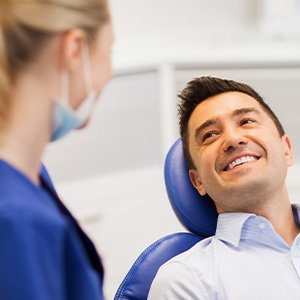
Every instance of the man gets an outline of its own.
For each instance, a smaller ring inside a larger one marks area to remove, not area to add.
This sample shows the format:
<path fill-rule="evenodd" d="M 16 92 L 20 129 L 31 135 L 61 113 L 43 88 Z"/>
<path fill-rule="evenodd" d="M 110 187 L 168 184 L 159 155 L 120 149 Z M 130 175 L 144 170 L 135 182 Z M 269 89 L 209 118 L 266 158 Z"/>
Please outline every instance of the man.
<path fill-rule="evenodd" d="M 300 299 L 300 243 L 299 226 L 300 206 L 295 205 L 291 206 L 285 183 L 287 169 L 293 162 L 290 140 L 277 117 L 259 95 L 250 87 L 242 83 L 210 77 L 201 77 L 190 82 L 179 96 L 181 100 L 179 105 L 180 129 L 185 157 L 189 170 L 190 180 L 201 196 L 207 194 L 213 199 L 219 214 L 216 235 L 203 240 L 184 253 L 172 259 L 161 267 L 151 287 L 148 299 L 230 299 Z"/>

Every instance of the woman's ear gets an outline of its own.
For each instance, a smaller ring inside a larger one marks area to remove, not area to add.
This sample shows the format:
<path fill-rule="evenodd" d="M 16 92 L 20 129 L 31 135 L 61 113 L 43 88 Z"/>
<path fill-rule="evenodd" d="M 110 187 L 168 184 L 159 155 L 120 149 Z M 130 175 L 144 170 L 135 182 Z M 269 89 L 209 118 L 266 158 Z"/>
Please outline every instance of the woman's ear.
<path fill-rule="evenodd" d="M 206 195 L 206 191 L 201 180 L 197 171 L 198 170 L 192 169 L 190 169 L 189 172 L 189 177 L 193 185 L 197 190 L 201 196 L 202 196 Z"/>
<path fill-rule="evenodd" d="M 82 65 L 82 44 L 86 42 L 86 36 L 83 30 L 78 29 L 74 29 L 67 32 L 63 35 L 62 40 L 61 48 L 62 58 L 62 65 L 67 69 L 70 71 L 73 71 Z"/>

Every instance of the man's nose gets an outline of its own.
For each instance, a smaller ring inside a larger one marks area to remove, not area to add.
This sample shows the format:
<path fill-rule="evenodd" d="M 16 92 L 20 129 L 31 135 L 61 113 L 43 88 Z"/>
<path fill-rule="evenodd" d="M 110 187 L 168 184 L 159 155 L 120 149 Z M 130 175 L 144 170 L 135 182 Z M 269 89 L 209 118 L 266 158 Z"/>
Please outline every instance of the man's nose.
<path fill-rule="evenodd" d="M 228 128 L 230 129 L 226 129 L 223 133 L 223 143 L 222 147 L 224 152 L 227 152 L 232 151 L 242 146 L 247 144 L 247 139 L 243 134 L 241 130 L 233 128 Z"/>

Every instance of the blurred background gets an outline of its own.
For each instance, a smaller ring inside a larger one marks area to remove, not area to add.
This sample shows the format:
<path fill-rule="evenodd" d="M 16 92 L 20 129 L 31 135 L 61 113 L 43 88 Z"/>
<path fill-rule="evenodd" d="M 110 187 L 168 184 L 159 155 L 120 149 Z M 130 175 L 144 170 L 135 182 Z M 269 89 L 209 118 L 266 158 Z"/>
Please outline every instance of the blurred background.
<path fill-rule="evenodd" d="M 177 112 L 177 94 L 189 80 L 206 74 L 241 81 L 249 84 L 259 92 L 278 115 L 292 139 L 294 148 L 295 164 L 289 171 L 287 182 L 292 202 L 300 202 L 300 187 L 297 180 L 300 175 L 300 140 L 298 136 L 300 122 L 300 0 L 110 0 L 116 40 L 112 54 L 113 62 L 113 78 L 105 90 L 94 114 L 93 120 L 87 129 L 72 134 L 61 141 L 49 145 L 44 160 L 63 199 L 95 242 L 103 258 L 106 270 L 105 289 L 107 299 L 112 299 L 116 289 L 138 255 L 150 244 L 164 235 L 184 230 L 178 222 L 168 202 L 164 186 L 163 169 L 164 159 L 169 148 L 178 137 Z"/>

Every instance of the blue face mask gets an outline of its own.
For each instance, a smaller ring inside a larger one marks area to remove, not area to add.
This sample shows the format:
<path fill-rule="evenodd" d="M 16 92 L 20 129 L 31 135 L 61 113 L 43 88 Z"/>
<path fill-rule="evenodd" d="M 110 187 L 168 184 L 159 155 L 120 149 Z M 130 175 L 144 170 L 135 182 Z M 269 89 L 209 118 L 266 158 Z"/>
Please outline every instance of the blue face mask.
<path fill-rule="evenodd" d="M 89 57 L 87 46 L 83 44 L 82 49 L 84 68 L 84 76 L 88 93 L 87 97 L 83 100 L 81 105 L 75 110 L 70 107 L 68 94 L 69 90 L 69 80 L 67 71 L 63 70 L 61 75 L 62 79 L 62 84 L 61 82 L 62 90 L 62 97 L 54 101 L 53 113 L 52 118 L 52 126 L 51 141 L 55 141 L 59 139 L 67 134 L 73 130 L 79 128 L 83 126 L 90 116 L 93 107 L 96 101 L 97 97 L 96 93 L 93 91 L 92 86 L 90 74 L 90 70 Z"/>

